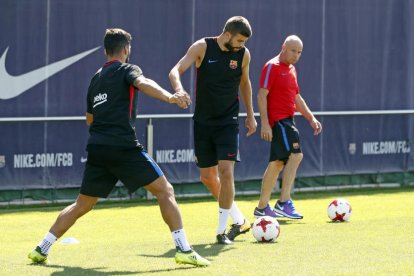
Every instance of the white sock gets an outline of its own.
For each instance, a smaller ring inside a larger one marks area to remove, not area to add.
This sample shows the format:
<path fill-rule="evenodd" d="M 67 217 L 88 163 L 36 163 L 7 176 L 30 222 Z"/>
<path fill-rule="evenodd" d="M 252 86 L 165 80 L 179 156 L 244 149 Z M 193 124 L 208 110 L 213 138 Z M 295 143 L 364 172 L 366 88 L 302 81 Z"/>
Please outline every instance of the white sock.
<path fill-rule="evenodd" d="M 184 230 L 185 229 L 180 229 L 176 230 L 171 232 L 171 233 L 176 246 L 177 247 L 179 247 L 181 251 L 190 251 L 191 249 L 191 248 L 187 240 L 186 234 Z"/>
<path fill-rule="evenodd" d="M 52 233 L 48 232 L 45 236 L 42 242 L 38 245 L 40 249 L 42 254 L 46 255 L 48 254 L 50 249 L 53 244 L 57 239 Z"/>
<path fill-rule="evenodd" d="M 233 202 L 233 203 L 229 211 L 229 213 L 232 219 L 233 223 L 234 224 L 241 225 L 244 223 L 245 219 L 245 218 L 239 209 L 236 203 L 237 202 Z"/>
<path fill-rule="evenodd" d="M 219 226 L 218 224 L 217 234 L 221 234 L 225 232 L 227 225 L 227 223 L 229 215 L 229 209 L 227 209 L 219 208 Z"/>

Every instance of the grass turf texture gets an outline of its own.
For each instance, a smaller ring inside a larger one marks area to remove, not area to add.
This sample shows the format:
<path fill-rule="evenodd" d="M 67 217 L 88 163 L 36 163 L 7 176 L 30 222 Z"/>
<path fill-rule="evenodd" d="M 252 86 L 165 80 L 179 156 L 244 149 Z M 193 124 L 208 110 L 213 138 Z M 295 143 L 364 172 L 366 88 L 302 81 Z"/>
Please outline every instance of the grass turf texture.
<path fill-rule="evenodd" d="M 233 245 L 223 246 L 215 244 L 215 233 L 218 219 L 216 202 L 209 198 L 190 200 L 179 199 L 186 231 L 190 242 L 201 255 L 212 261 L 212 266 L 205 268 L 197 268 L 187 265 L 177 265 L 174 260 L 173 242 L 167 226 L 163 222 L 156 202 L 98 203 L 94 210 L 79 220 L 63 237 L 76 237 L 81 244 L 68 245 L 56 243 L 51 250 L 48 265 L 32 265 L 26 255 L 39 243 L 63 206 L 9 209 L 0 209 L 0 275 L 163 275 L 348 275 L 414 275 L 414 189 L 379 189 L 344 191 L 335 191 L 320 193 L 303 193 L 294 195 L 296 207 L 306 217 L 302 220 L 279 219 L 281 233 L 276 243 L 262 244 L 256 242 L 250 232 L 237 238 Z M 349 222 L 332 224 L 327 217 L 327 205 L 336 197 L 347 198 L 354 211 Z M 236 198 L 240 208 L 246 215 L 253 223 L 253 211 L 258 201 L 258 196 Z M 273 195 L 272 204 L 276 201 Z"/>

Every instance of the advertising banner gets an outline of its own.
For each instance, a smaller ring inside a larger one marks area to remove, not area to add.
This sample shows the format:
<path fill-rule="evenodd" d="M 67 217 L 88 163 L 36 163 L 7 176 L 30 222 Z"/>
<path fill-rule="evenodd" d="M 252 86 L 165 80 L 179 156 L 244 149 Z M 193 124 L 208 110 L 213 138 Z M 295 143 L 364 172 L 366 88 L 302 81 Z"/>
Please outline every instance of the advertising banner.
<path fill-rule="evenodd" d="M 408 0 L 332 1 L 284 1 L 214 0 L 210 1 L 96 0 L 25 1 L 1 0 L 0 5 L 0 24 L 3 34 L 0 44 L 0 120 L 0 169 L 0 190 L 42 188 L 79 187 L 87 154 L 85 150 L 89 129 L 83 120 L 47 121 L 51 117 L 84 116 L 86 111 L 86 94 L 91 77 L 106 61 L 102 45 L 105 28 L 118 27 L 126 30 L 133 35 L 131 63 L 139 65 L 145 75 L 171 91 L 168 73 L 193 42 L 203 37 L 220 35 L 227 19 L 235 15 L 245 16 L 251 23 L 253 35 L 246 43 L 251 55 L 250 76 L 253 89 L 254 108 L 257 113 L 257 94 L 262 67 L 268 60 L 277 55 L 286 36 L 296 33 L 304 42 L 303 54 L 296 67 L 302 96 L 313 111 L 414 110 L 414 35 L 412 31 L 414 3 Z M 306 119 L 296 116 L 304 157 L 297 176 L 308 176 L 409 171 L 414 170 L 414 156 L 411 149 L 414 125 L 412 114 L 400 115 L 352 115 L 318 116 L 323 125 L 323 134 L 314 137 Z M 192 123 L 190 118 L 168 119 L 153 119 L 154 133 L 153 156 L 172 183 L 199 182 L 199 173 L 195 164 Z M 240 151 L 242 162 L 236 164 L 236 181 L 261 179 L 268 162 L 269 144 L 260 139 L 260 120 L 257 116 L 259 125 L 257 133 L 250 137 L 245 137 L 244 118 L 240 118 Z M 194 104 L 186 111 L 140 94 L 138 104 L 138 114 L 193 114 Z M 183 85 L 195 102 L 195 83 L 196 71 L 193 66 L 182 77 Z M 139 119 L 136 126 L 138 139 L 147 147 L 146 119 Z M 28 118 L 22 122 L 7 121 L 7 118 Z M 46 121 L 29 120 L 36 117 L 46 118 Z"/>

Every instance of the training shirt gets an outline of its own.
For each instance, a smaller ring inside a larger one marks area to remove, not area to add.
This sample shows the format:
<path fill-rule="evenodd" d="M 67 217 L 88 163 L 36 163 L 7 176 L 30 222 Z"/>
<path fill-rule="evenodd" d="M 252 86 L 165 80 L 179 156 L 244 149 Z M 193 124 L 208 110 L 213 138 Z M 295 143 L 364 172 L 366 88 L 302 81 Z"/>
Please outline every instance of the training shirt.
<path fill-rule="evenodd" d="M 238 124 L 239 102 L 238 92 L 242 73 L 242 63 L 245 49 L 243 48 L 236 52 L 230 51 L 222 51 L 219 46 L 216 38 L 205 38 L 207 46 L 204 58 L 200 66 L 197 70 L 196 91 L 196 104 L 193 119 L 198 123 L 211 126 L 218 126 L 230 124 Z"/>
<path fill-rule="evenodd" d="M 93 114 L 93 122 L 89 129 L 90 136 L 88 141 L 88 145 L 94 144 L 101 145 L 108 145 L 123 148 L 132 148 L 140 145 L 136 137 L 135 128 L 137 98 L 138 94 L 132 83 L 143 73 L 138 66 L 117 61 L 112 61 L 107 63 L 95 74 L 90 83 L 87 96 L 87 112 Z"/>
<path fill-rule="evenodd" d="M 268 90 L 269 92 L 267 96 L 267 112 L 270 125 L 272 128 L 275 122 L 289 117 L 293 117 L 296 109 L 296 95 L 300 93 L 297 81 L 297 74 L 294 65 L 287 65 L 279 60 L 279 56 L 276 57 L 268 61 L 264 66 L 262 70 L 260 82 L 260 87 Z"/>

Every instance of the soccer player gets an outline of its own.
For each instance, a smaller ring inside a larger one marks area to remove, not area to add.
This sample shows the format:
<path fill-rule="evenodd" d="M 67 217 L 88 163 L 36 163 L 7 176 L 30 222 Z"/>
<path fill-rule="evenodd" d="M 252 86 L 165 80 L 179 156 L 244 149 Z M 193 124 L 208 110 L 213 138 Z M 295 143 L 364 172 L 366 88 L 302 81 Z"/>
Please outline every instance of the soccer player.
<path fill-rule="evenodd" d="M 209 190 L 219 203 L 219 224 L 217 230 L 217 242 L 221 244 L 231 244 L 233 239 L 238 235 L 248 232 L 251 226 L 249 222 L 240 211 L 234 201 L 234 169 L 235 161 L 239 161 L 239 123 L 238 119 L 239 107 L 239 89 L 247 114 L 245 125 L 248 129 L 247 136 L 251 135 L 256 131 L 257 125 L 254 115 L 252 103 L 252 92 L 249 72 L 250 54 L 245 44 L 252 32 L 249 22 L 246 18 L 239 16 L 229 18 L 225 25 L 223 31 L 219 36 L 203 38 L 191 45 L 186 53 L 172 69 L 169 76 L 174 91 L 186 93 L 179 77 L 194 63 L 197 69 L 196 96 L 196 103 L 194 117 L 194 139 L 195 153 L 197 165 L 200 169 L 200 180 Z M 225 233 L 227 222 L 229 214 L 232 218 L 233 223 L 229 232 Z"/>
<path fill-rule="evenodd" d="M 314 135 L 318 135 L 322 131 L 322 127 L 319 121 L 315 118 L 302 97 L 299 92 L 299 87 L 297 81 L 297 74 L 294 66 L 298 61 L 302 53 L 303 45 L 301 40 L 298 36 L 292 35 L 287 37 L 283 44 L 280 54 L 273 58 L 266 63 L 262 71 L 258 96 L 258 106 L 260 114 L 261 124 L 261 138 L 271 143 L 270 152 L 269 163 L 263 177 L 261 194 L 259 203 L 254 212 L 255 217 L 267 216 L 278 217 L 282 216 L 294 219 L 302 219 L 303 215 L 296 210 L 291 197 L 291 192 L 296 175 L 296 172 L 303 157 L 300 146 L 299 133 L 297 129 L 293 118 L 295 110 L 298 110 L 309 122 L 314 131 Z M 277 201 L 273 210 L 268 203 L 270 199 L 272 189 L 276 182 L 278 176 L 282 169 L 283 169 L 280 199 Z"/>
<path fill-rule="evenodd" d="M 173 188 L 157 165 L 145 151 L 136 138 L 135 127 L 137 96 L 137 88 L 149 96 L 185 108 L 191 103 L 189 96 L 182 92 L 171 94 L 162 88 L 154 81 L 145 77 L 139 67 L 128 63 L 131 50 L 131 34 L 121 29 L 107 29 L 104 38 L 104 44 L 107 61 L 97 72 L 93 77 L 88 88 L 86 121 L 89 126 L 90 135 L 87 146 L 88 156 L 79 195 L 75 202 L 63 210 L 42 241 L 28 256 L 33 262 L 42 263 L 46 261 L 51 246 L 82 216 L 91 210 L 99 199 L 107 197 L 119 179 L 132 192 L 143 186 L 157 198 L 164 221 L 169 226 L 177 251 L 175 257 L 177 263 L 191 264 L 197 266 L 206 266 L 211 263 L 199 255 L 189 246 L 183 226 L 180 212 L 174 196 Z"/>

